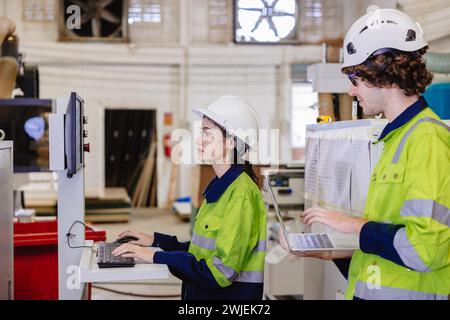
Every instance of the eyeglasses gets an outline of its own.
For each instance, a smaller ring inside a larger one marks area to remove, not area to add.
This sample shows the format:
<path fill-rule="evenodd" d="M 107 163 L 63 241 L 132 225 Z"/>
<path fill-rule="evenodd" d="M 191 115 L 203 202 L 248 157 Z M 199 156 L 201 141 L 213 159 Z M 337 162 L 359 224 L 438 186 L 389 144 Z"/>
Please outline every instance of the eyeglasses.
<path fill-rule="evenodd" d="M 353 86 L 357 87 L 358 83 L 356 79 L 358 77 L 358 73 L 350 73 L 352 74 L 348 74 L 348 77 L 351 82 L 353 85 Z"/>

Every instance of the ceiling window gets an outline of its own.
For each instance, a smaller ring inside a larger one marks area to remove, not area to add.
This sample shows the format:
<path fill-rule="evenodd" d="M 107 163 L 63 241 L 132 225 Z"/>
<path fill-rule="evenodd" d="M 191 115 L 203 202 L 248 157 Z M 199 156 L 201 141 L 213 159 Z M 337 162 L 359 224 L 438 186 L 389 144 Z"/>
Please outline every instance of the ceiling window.
<path fill-rule="evenodd" d="M 235 0 L 235 41 L 239 43 L 272 43 L 295 42 L 298 10 L 297 0 Z"/>
<path fill-rule="evenodd" d="M 55 19 L 55 0 L 23 0 L 23 14 L 24 20 L 33 21 L 51 21 Z"/>
<path fill-rule="evenodd" d="M 139 23 L 162 23 L 161 6 L 161 0 L 130 0 L 129 4 L 128 15 L 128 24 Z"/>

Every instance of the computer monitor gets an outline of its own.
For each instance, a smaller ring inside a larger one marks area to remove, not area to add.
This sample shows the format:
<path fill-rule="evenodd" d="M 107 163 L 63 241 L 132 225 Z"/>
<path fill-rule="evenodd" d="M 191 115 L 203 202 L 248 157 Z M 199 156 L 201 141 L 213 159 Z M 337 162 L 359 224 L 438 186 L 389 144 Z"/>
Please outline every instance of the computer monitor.
<path fill-rule="evenodd" d="M 65 152 L 67 168 L 67 177 L 71 178 L 78 170 L 84 166 L 84 101 L 74 92 L 72 92 L 68 103 L 65 120 Z"/>
<path fill-rule="evenodd" d="M 6 133 L 5 140 L 13 140 L 14 173 L 45 172 L 49 172 L 49 153 L 48 130 L 48 117 L 52 110 L 52 100 L 38 99 L 19 98 L 17 99 L 0 99 L 0 128 Z"/>

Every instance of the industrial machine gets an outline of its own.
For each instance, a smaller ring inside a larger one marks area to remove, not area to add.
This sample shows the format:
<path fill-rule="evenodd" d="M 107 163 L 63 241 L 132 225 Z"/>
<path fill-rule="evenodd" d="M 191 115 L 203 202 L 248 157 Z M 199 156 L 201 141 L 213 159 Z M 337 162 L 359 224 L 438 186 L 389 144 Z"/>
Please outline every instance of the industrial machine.
<path fill-rule="evenodd" d="M 15 88 L 20 89 L 21 94 L 16 95 L 25 98 L 39 98 L 39 75 L 38 66 L 25 63 L 25 59 L 23 54 L 19 52 L 19 39 L 17 35 L 8 35 L 1 47 L 0 58 L 5 58 L 7 57 L 16 60 L 18 68 L 16 76 Z"/>
<path fill-rule="evenodd" d="M 269 176 L 271 186 L 278 204 L 281 209 L 298 210 L 303 210 L 304 206 L 304 167 L 300 167 L 298 168 L 274 169 L 267 169 L 263 171 L 263 175 Z M 263 188 L 263 198 L 266 204 L 273 208 L 272 201 L 265 185 Z"/>
<path fill-rule="evenodd" d="M 67 300 L 82 299 L 85 293 L 86 283 L 159 279 L 166 279 L 170 276 L 166 265 L 146 264 L 140 264 L 130 268 L 99 268 L 96 252 L 98 247 L 92 240 L 85 241 L 85 226 L 84 222 L 85 206 L 84 183 L 84 169 L 85 163 L 84 152 L 90 152 L 89 144 L 84 142 L 88 134 L 84 127 L 88 120 L 84 115 L 84 101 L 74 91 L 69 98 L 56 99 L 56 113 L 49 115 L 50 170 L 56 172 L 58 177 L 58 273 L 59 299 Z"/>
<path fill-rule="evenodd" d="M 89 145 L 84 143 L 87 133 L 84 129 L 87 119 L 84 115 L 84 102 L 74 91 L 69 98 L 56 99 L 56 112 L 49 116 L 50 171 L 57 171 L 58 179 L 58 273 L 59 299 L 81 299 L 85 287 L 75 281 L 77 277 L 77 267 L 81 258 L 82 249 L 85 245 L 84 214 L 85 207 L 84 186 L 84 151 L 89 151 Z M 73 227 L 76 221 L 82 222 L 78 228 Z"/>

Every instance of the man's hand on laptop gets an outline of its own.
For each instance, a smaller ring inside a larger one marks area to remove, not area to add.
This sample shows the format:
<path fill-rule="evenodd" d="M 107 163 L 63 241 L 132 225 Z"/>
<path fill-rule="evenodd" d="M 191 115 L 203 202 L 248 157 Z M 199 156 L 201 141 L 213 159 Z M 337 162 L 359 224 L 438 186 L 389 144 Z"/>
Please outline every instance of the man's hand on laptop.
<path fill-rule="evenodd" d="M 303 214 L 300 218 L 304 224 L 310 225 L 313 223 L 320 223 L 329 227 L 339 232 L 349 234 L 354 234 L 359 235 L 362 227 L 368 220 L 363 218 L 353 217 L 341 212 L 337 211 L 329 210 L 319 206 L 315 206 L 305 210 Z"/>
<path fill-rule="evenodd" d="M 280 229 L 279 234 L 279 242 L 283 249 L 284 249 L 291 254 L 300 257 L 307 257 L 320 259 L 325 260 L 329 260 L 341 258 L 347 258 L 352 256 L 353 252 L 352 250 L 346 251 L 302 251 L 304 252 L 297 251 L 295 252 L 290 250 L 283 232 Z"/>

